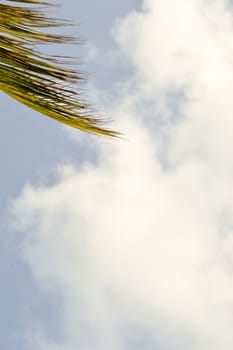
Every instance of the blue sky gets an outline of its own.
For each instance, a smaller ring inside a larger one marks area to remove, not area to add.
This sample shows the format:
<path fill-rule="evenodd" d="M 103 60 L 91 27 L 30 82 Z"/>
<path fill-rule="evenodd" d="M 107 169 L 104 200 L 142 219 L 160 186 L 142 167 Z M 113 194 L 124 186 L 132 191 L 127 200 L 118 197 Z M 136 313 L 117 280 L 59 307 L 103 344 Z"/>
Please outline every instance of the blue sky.
<path fill-rule="evenodd" d="M 79 27 L 71 30 L 87 40 L 85 47 L 70 47 L 69 53 L 84 62 L 83 69 L 91 73 L 87 87 L 89 98 L 99 111 L 111 116 L 115 127 L 124 132 L 126 140 L 113 141 L 84 134 L 58 124 L 22 106 L 1 93 L 3 112 L 1 134 L 1 219 L 0 270 L 1 281 L 0 316 L 0 347 L 8 349 L 45 350 L 119 350 L 232 349 L 233 265 L 233 233 L 232 150 L 233 32 L 231 7 L 222 0 L 155 0 L 110 2 L 102 0 L 95 6 L 91 0 L 81 1 L 67 0 L 55 13 L 80 23 Z"/>

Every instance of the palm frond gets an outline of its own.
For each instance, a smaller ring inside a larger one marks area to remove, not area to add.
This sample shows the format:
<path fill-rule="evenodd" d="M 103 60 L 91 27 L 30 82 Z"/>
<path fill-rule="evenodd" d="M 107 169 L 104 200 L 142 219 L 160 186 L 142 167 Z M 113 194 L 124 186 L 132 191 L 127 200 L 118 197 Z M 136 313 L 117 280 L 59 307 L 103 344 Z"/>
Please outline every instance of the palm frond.
<path fill-rule="evenodd" d="M 30 4 L 36 5 L 51 6 L 51 4 L 45 1 L 33 0 L 5 0 L 12 2 L 25 3 L 19 6 L 6 4 L 0 4 L 0 89 L 20 102 L 49 117 L 73 127 L 88 132 L 113 136 L 120 136 L 117 132 L 108 129 L 104 127 L 106 121 L 102 118 L 94 117 L 90 111 L 90 107 L 80 96 L 80 84 L 84 78 L 81 72 L 71 68 L 66 65 L 63 59 L 40 52 L 36 49 L 35 45 L 43 43 L 73 43 L 75 38 L 66 36 L 58 35 L 44 32 L 44 28 L 64 26 L 67 22 L 47 17 L 45 13 L 41 10 L 41 6 L 27 6 Z"/>

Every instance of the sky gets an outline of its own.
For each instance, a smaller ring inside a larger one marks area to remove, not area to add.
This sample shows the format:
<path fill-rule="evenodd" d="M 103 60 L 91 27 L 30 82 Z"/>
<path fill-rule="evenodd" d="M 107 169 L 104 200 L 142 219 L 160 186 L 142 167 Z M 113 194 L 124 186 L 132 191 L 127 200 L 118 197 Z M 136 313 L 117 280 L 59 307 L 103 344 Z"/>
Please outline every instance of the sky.
<path fill-rule="evenodd" d="M 79 27 L 71 30 L 87 40 L 83 47 L 71 47 L 69 53 L 81 60 L 89 78 L 86 91 L 96 110 L 111 117 L 113 127 L 125 134 L 123 139 L 114 140 L 88 135 L 61 125 L 22 106 L 1 93 L 3 126 L 0 131 L 1 173 L 0 279 L 1 283 L 0 311 L 0 347 L 12 350 L 179 350 L 231 350 L 233 346 L 233 194 L 232 119 L 233 101 L 233 15 L 231 2 L 222 0 L 151 0 L 110 2 L 106 0 L 98 0 L 98 6 L 89 1 L 66 0 L 55 13 L 79 23 Z"/>

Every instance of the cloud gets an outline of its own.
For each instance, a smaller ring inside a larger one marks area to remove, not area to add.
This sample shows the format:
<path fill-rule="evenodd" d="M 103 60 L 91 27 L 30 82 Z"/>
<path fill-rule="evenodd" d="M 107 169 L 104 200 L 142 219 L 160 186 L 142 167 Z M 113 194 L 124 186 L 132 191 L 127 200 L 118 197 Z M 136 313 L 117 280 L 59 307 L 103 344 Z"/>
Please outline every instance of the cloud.
<path fill-rule="evenodd" d="M 71 166 L 59 167 L 57 182 L 49 187 L 27 186 L 21 196 L 13 202 L 11 210 L 14 215 L 14 223 L 23 234 L 23 254 L 42 289 L 61 297 L 64 340 L 63 344 L 35 338 L 32 349 L 117 349 L 212 349 L 232 349 L 233 267 L 233 201 L 232 178 L 233 165 L 231 151 L 233 144 L 231 132 L 233 124 L 232 112 L 233 70 L 232 60 L 233 40 L 232 13 L 223 0 L 172 0 L 144 0 L 142 12 L 134 12 L 118 22 L 113 32 L 120 49 L 134 67 L 134 74 L 129 82 L 121 85 L 121 92 L 107 105 L 113 116 L 120 116 L 119 123 L 130 140 L 111 142 L 101 141 L 96 144 L 99 154 L 96 164 L 85 164 L 78 170 Z"/>

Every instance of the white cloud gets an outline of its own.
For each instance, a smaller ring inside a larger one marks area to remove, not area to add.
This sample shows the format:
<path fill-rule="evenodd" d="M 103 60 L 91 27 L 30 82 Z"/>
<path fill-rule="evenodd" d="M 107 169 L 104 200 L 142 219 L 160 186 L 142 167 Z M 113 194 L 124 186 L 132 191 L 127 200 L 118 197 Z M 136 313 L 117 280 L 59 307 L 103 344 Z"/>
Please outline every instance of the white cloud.
<path fill-rule="evenodd" d="M 64 303 L 63 308 L 65 343 L 58 349 L 126 349 L 134 342 L 150 342 L 152 349 L 232 349 L 233 295 L 233 201 L 232 178 L 233 164 L 231 152 L 232 147 L 233 105 L 231 94 L 233 90 L 233 38 L 232 15 L 222 0 L 172 0 L 146 0 L 143 12 L 135 12 L 120 21 L 114 31 L 116 37 L 121 48 L 135 68 L 135 75 L 124 90 L 124 96 L 108 104 L 116 116 L 120 116 L 120 123 L 131 140 L 97 143 L 100 157 L 96 165 L 86 165 L 79 171 L 70 167 L 61 167 L 59 181 L 51 187 L 27 187 L 21 197 L 14 202 L 12 210 L 16 218 L 16 224 L 23 233 L 23 254 L 42 287 L 62 296 Z M 136 116 L 139 106 L 143 116 L 149 110 L 154 121 L 153 127 Z M 51 350 L 53 345 L 38 340 L 32 348 Z M 179 101 L 169 100 L 171 93 L 184 95 Z M 179 106 L 180 119 L 176 120 L 174 102 Z M 167 133 L 165 148 L 163 132 Z M 166 165 L 161 165 L 161 153 Z"/>

